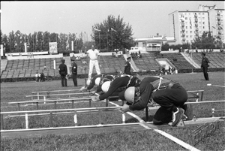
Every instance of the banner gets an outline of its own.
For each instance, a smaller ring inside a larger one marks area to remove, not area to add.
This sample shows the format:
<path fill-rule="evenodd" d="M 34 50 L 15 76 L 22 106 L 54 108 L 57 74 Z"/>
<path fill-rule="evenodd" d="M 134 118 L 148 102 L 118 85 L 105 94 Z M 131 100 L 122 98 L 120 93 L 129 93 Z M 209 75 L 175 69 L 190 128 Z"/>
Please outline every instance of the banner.
<path fill-rule="evenodd" d="M 49 53 L 52 54 L 57 54 L 58 53 L 57 48 L 57 42 L 49 42 Z"/>

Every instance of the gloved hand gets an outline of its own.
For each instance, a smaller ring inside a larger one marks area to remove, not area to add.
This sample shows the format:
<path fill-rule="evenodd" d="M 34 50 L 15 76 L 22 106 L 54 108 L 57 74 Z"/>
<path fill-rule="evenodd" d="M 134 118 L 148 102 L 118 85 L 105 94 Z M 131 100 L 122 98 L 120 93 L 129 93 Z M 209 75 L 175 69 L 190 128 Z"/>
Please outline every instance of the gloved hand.
<path fill-rule="evenodd" d="M 92 101 L 97 102 L 95 101 L 100 101 L 99 96 L 91 96 Z"/>
<path fill-rule="evenodd" d="M 124 105 L 120 107 L 120 110 L 124 112 L 128 112 L 130 109 L 129 110 L 129 105 L 125 104 Z"/>

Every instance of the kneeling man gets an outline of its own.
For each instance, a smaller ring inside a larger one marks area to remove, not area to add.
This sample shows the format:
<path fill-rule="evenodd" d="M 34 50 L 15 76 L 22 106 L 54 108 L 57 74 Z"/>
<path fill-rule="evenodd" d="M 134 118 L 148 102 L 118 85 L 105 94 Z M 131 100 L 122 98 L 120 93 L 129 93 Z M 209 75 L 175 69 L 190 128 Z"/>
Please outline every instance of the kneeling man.
<path fill-rule="evenodd" d="M 153 123 L 157 125 L 166 124 L 167 124 L 172 121 L 172 126 L 176 126 L 182 118 L 184 114 L 184 109 L 186 109 L 185 104 L 187 100 L 188 96 L 187 95 L 187 91 L 178 83 L 171 80 L 160 77 L 145 77 L 141 82 L 141 83 L 139 87 L 133 87 L 127 88 L 124 94 L 125 94 L 125 99 L 128 103 L 121 107 L 122 111 L 126 112 L 130 110 L 141 110 L 147 107 L 147 104 L 152 102 L 153 101 L 160 105 L 160 107 L 155 114 L 153 119 Z"/>

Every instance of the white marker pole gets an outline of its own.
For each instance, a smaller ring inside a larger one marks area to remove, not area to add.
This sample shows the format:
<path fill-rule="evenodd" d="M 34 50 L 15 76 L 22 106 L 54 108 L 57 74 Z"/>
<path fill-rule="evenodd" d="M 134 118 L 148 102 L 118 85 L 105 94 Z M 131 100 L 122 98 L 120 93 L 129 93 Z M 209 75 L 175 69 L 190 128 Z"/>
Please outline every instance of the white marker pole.
<path fill-rule="evenodd" d="M 25 49 L 25 53 L 27 53 L 27 45 L 25 41 L 24 45 Z"/>
<path fill-rule="evenodd" d="M 53 63 L 54 65 L 54 69 L 56 69 L 56 63 L 55 59 Z"/>
<path fill-rule="evenodd" d="M 74 50 L 73 41 L 71 41 L 72 51 Z"/>

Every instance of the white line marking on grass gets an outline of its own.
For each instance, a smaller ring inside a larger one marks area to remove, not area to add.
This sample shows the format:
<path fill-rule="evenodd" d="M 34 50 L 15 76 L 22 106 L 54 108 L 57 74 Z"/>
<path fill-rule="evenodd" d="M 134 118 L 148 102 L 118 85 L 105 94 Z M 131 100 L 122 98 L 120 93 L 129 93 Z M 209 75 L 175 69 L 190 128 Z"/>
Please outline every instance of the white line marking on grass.
<path fill-rule="evenodd" d="M 217 87 L 225 87 L 224 85 L 213 85 L 209 83 L 206 85 L 210 87 L 212 86 Z"/>
<path fill-rule="evenodd" d="M 225 87 L 225 86 L 221 85 L 213 85 L 211 86 L 220 87 Z"/>
<path fill-rule="evenodd" d="M 130 112 L 125 112 L 128 114 L 132 116 L 137 119 L 140 123 L 141 126 L 147 129 L 154 129 L 152 130 L 160 134 L 176 143 L 180 145 L 189 150 L 194 151 L 201 151 L 196 148 L 190 145 L 175 137 L 161 130 L 155 129 L 148 126 L 146 122 L 136 115 Z M 109 101 L 109 103 L 110 103 L 118 107 L 119 107 L 119 105 Z"/>

